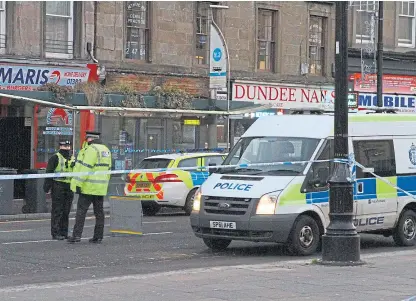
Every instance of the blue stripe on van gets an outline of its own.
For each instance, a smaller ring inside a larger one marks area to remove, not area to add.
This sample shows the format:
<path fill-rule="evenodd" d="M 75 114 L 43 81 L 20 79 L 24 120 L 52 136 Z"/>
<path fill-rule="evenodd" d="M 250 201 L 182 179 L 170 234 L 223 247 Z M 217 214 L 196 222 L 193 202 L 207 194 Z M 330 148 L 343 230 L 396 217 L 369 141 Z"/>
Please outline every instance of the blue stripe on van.
<path fill-rule="evenodd" d="M 307 203 L 314 203 L 312 204 L 323 203 L 327 203 L 329 200 L 329 190 L 325 190 L 327 191 L 315 192 L 307 193 L 306 200 L 307 198 Z M 309 199 L 309 202 L 308 201 Z"/>
<path fill-rule="evenodd" d="M 376 178 L 366 178 L 364 179 L 357 179 L 354 186 L 358 185 L 359 182 L 363 183 L 363 193 L 361 194 L 357 194 L 356 192 L 356 188 L 355 186 L 354 193 L 354 199 L 357 200 L 367 200 L 373 198 L 377 198 Z"/>
<path fill-rule="evenodd" d="M 416 176 L 397 176 L 397 187 L 398 187 L 406 191 L 411 194 L 416 195 Z M 404 192 L 398 191 L 398 196 L 406 196 L 406 194 Z"/>
<path fill-rule="evenodd" d="M 355 181 L 353 190 L 354 200 L 361 201 L 359 200 L 377 199 L 377 184 L 376 178 L 366 178 L 364 179 L 357 179 L 357 183 Z M 416 195 L 416 176 L 397 176 L 397 187 L 402 189 L 413 195 Z M 329 190 L 325 191 L 317 192 L 310 192 L 306 193 L 306 204 L 314 204 L 325 203 L 329 201 Z M 357 186 L 361 181 L 364 186 L 364 190 L 362 194 L 357 194 Z M 406 194 L 398 190 L 398 197 L 406 196 Z"/>

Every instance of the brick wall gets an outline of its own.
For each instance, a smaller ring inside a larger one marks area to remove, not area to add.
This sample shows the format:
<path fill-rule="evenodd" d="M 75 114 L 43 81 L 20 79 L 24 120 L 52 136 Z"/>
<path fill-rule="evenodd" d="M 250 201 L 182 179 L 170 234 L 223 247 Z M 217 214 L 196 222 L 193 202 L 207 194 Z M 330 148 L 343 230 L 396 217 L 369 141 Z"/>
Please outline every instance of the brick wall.
<path fill-rule="evenodd" d="M 122 82 L 125 84 L 131 85 L 133 87 L 139 92 L 146 93 L 151 90 L 155 86 L 160 86 L 175 87 L 190 93 L 195 96 L 208 97 L 208 80 L 207 78 L 168 76 L 160 75 L 148 76 L 149 75 L 132 74 L 112 73 L 107 74 L 107 84 L 110 85 L 116 82 Z"/>

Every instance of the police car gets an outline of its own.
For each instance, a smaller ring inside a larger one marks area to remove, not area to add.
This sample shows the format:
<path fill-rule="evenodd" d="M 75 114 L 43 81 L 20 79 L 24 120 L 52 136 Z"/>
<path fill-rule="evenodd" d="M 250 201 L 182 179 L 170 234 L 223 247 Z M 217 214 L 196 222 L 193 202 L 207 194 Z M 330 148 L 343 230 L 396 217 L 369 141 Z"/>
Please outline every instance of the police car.
<path fill-rule="evenodd" d="M 219 167 L 202 185 L 195 196 L 191 218 L 191 225 L 195 235 L 203 240 L 208 247 L 218 250 L 225 249 L 234 240 L 241 240 L 259 242 L 273 242 L 286 244 L 293 254 L 306 255 L 314 253 L 320 245 L 321 239 L 329 223 L 329 192 L 328 179 L 332 172 L 333 163 L 325 162 L 238 167 Z M 362 164 L 365 168 L 351 167 L 354 181 L 353 201 L 354 224 L 358 232 L 365 232 L 392 236 L 397 245 L 407 246 L 415 244 L 416 228 L 416 114 L 357 113 L 349 115 L 349 145 L 350 155 L 358 163 Z M 245 164 L 323 160 L 334 159 L 334 116 L 325 114 L 315 115 L 290 115 L 261 117 L 250 127 L 230 152 L 222 165 L 229 165 L 238 157 L 238 164 Z"/>
<path fill-rule="evenodd" d="M 131 173 L 127 176 L 124 191 L 126 196 L 132 196 L 136 197 L 142 201 L 143 214 L 148 215 L 154 215 L 159 211 L 161 207 L 177 207 L 182 208 L 188 215 L 192 210 L 192 201 L 197 188 L 206 180 L 209 175 L 209 170 L 203 166 L 220 165 L 225 158 L 226 154 L 209 152 L 199 152 L 194 153 L 178 153 L 152 156 L 143 160 L 136 169 L 182 168 L 193 168 L 195 169 L 175 170 L 163 172 L 145 172 Z"/>

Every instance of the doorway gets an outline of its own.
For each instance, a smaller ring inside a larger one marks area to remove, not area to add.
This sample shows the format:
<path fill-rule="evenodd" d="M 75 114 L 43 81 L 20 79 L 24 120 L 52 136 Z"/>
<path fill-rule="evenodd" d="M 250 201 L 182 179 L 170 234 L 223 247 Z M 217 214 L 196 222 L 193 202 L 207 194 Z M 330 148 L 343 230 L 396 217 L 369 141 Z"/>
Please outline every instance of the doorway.
<path fill-rule="evenodd" d="M 31 161 L 31 126 L 25 126 L 25 117 L 0 117 L 0 167 L 16 169 L 19 174 L 24 170 L 30 169 Z M 23 180 L 15 180 L 15 187 L 14 198 L 24 198 L 24 185 Z"/>
<path fill-rule="evenodd" d="M 151 156 L 153 155 L 160 154 L 160 151 L 163 147 L 163 128 L 149 128 L 148 126 L 147 131 L 147 135 L 146 139 L 147 147 L 146 145 L 147 151 L 147 156 Z"/>

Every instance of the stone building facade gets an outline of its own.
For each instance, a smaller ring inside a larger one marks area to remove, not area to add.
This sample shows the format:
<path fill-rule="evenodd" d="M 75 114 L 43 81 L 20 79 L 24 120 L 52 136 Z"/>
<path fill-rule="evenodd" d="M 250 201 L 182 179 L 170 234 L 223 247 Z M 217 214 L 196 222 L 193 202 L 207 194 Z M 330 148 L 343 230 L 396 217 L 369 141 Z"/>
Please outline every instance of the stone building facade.
<path fill-rule="evenodd" d="M 209 86 L 209 24 L 213 19 L 223 34 L 229 50 L 231 87 L 230 96 L 231 108 L 247 103 L 273 103 L 273 109 L 235 117 L 231 122 L 231 143 L 260 115 L 282 113 L 293 105 L 301 106 L 334 101 L 334 84 L 333 75 L 335 27 L 335 6 L 333 1 L 223 1 L 217 2 L 197 1 L 51 1 L 42 2 L 22 1 L 0 1 L 0 85 L 2 90 L 17 94 L 32 90 L 47 82 L 61 80 L 60 84 L 73 86 L 77 78 L 60 79 L 59 74 L 83 74 L 85 80 L 97 80 L 98 74 L 108 84 L 119 82 L 133 87 L 137 91 L 145 94 L 156 86 L 177 87 L 193 95 L 196 100 L 219 107 L 221 102 L 213 100 Z M 181 145 L 198 147 L 224 145 L 228 134 L 224 119 L 209 118 L 202 120 L 199 127 L 155 119 L 135 122 L 120 118 L 101 121 L 100 127 L 110 124 L 111 128 L 102 128 L 103 132 L 113 133 L 112 140 L 124 140 L 119 132 L 128 127 L 130 137 L 142 137 L 133 143 L 150 148 L 173 148 L 175 143 L 166 139 L 183 130 Z M 407 81 L 412 82 L 415 72 L 416 6 L 414 1 L 384 2 L 384 73 L 391 75 L 407 76 Z M 349 24 L 351 90 L 367 105 L 375 93 L 363 92 L 355 77 L 361 70 L 361 52 L 369 38 L 363 31 L 377 2 L 371 1 L 355 1 L 349 9 Z M 37 111 L 0 98 L 0 116 L 36 117 Z M 35 149 L 37 136 L 32 133 L 38 132 L 33 122 L 28 149 Z M 25 120 L 20 120 L 12 128 L 26 130 Z M 92 45 L 92 53 L 99 65 L 95 64 L 87 51 L 88 45 Z M 36 155 L 32 155 L 32 167 L 36 165 Z M 416 91 L 416 87 L 408 87 L 408 91 Z M 397 95 L 407 90 L 404 86 Z M 160 143 L 156 143 L 160 137 L 164 137 Z M 17 153 L 16 149 L 5 152 Z M 404 97 L 412 97 L 408 92 Z"/>

